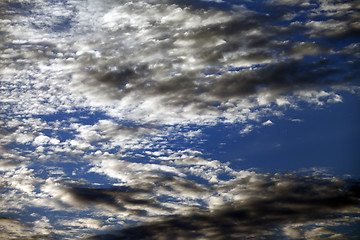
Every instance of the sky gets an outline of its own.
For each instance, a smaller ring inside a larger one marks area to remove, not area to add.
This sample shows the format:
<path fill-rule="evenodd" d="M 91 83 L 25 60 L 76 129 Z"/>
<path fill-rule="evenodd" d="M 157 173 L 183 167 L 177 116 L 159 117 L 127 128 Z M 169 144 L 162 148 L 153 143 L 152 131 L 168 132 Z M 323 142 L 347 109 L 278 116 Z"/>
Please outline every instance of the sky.
<path fill-rule="evenodd" d="M 0 0 L 0 239 L 191 239 L 216 240 L 237 239 L 359 239 L 360 201 L 360 5 L 358 1 L 316 0 L 147 0 Z"/>

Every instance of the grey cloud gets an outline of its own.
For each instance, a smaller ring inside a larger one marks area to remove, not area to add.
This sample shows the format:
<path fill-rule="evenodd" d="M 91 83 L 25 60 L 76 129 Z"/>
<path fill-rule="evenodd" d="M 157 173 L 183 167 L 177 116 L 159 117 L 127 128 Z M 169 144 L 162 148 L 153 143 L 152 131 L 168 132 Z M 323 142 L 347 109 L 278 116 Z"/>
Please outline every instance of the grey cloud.
<path fill-rule="evenodd" d="M 298 61 L 293 61 L 281 62 L 275 65 L 271 65 L 253 70 L 240 71 L 237 73 L 224 74 L 223 83 L 215 84 L 213 88 L 210 86 L 209 91 L 214 93 L 214 95 L 224 97 L 239 96 L 253 94 L 260 90 L 267 90 L 274 91 L 274 93 L 284 92 L 299 89 L 303 89 L 325 85 L 330 86 L 335 80 L 328 76 L 341 75 L 347 75 L 344 70 L 339 69 L 335 66 L 331 66 L 327 60 L 318 60 L 320 61 L 309 63 L 305 63 Z"/>
<path fill-rule="evenodd" d="M 191 104 L 198 104 L 198 107 L 211 108 L 213 103 L 219 103 L 234 97 L 246 97 L 264 91 L 272 93 L 274 98 L 279 94 L 301 89 L 314 89 L 334 86 L 340 84 L 344 84 L 356 80 L 355 75 L 356 69 L 352 68 L 350 74 L 345 70 L 339 68 L 329 60 L 318 60 L 317 62 L 305 63 L 301 61 L 293 60 L 253 69 L 247 69 L 239 71 L 228 72 L 218 76 L 209 76 L 201 82 L 195 82 L 193 76 L 189 76 L 185 75 L 177 77 L 173 77 L 167 81 L 159 82 L 135 84 L 129 89 L 124 89 L 123 93 L 133 91 L 141 93 L 141 99 L 145 96 L 162 96 L 167 104 L 178 106 L 185 106 Z M 117 78 L 117 73 L 106 73 L 99 81 L 115 85 L 122 81 L 131 82 L 131 79 L 121 78 Z M 262 57 L 260 53 L 249 57 L 256 58 Z M 293 55 L 299 54 L 295 48 Z M 116 87 L 121 88 L 120 84 Z"/>
<path fill-rule="evenodd" d="M 105 74 L 104 75 L 96 76 L 96 79 L 102 83 L 108 84 L 112 84 L 116 87 L 117 87 L 121 89 L 128 83 L 132 83 L 130 82 L 134 79 L 137 79 L 146 74 L 146 67 L 139 66 L 133 66 L 130 68 L 121 68 L 114 70 L 116 71 L 109 72 L 105 72 Z M 96 75 L 101 74 L 101 72 L 96 72 L 94 69 L 94 71 L 90 73 Z"/>
<path fill-rule="evenodd" d="M 108 188 L 71 187 L 67 188 L 67 192 L 72 196 L 72 200 L 68 202 L 73 204 L 90 205 L 94 204 L 99 207 L 106 206 L 116 210 L 117 211 L 127 211 L 135 215 L 142 215 L 144 214 L 142 209 L 155 208 L 160 208 L 153 200 L 145 198 L 140 198 L 137 196 L 148 192 L 140 189 L 133 189 L 128 187 Z M 132 209 L 134 207 L 140 208 L 136 210 Z"/>
<path fill-rule="evenodd" d="M 45 61 L 47 62 L 51 60 L 56 58 L 58 52 L 60 52 L 56 46 L 50 42 L 40 41 L 40 42 L 29 44 L 12 44 L 11 47 L 13 48 L 7 48 L 6 46 L 2 47 L 3 51 L 0 57 L 0 63 L 3 67 L 5 71 L 6 68 L 14 68 L 18 70 L 22 69 L 26 66 L 27 67 L 34 66 L 34 61 Z"/>
<path fill-rule="evenodd" d="M 19 161 L 17 161 L 11 158 L 10 159 L 2 158 L 1 162 L 0 163 L 0 171 L 2 171 L 12 169 L 17 167 L 21 165 L 21 162 Z"/>
<path fill-rule="evenodd" d="M 236 5 L 233 1 L 224 1 L 226 7 L 222 8 L 216 3 L 170 1 L 130 2 L 108 1 L 102 6 L 98 1 L 92 1 L 85 4 L 66 4 L 56 3 L 55 26 L 63 11 L 65 18 L 58 21 L 72 21 L 68 46 L 64 49 L 55 44 L 55 39 L 14 45 L 3 54 L 3 65 L 16 69 L 23 66 L 32 67 L 35 59 L 47 64 L 47 60 L 63 62 L 72 57 L 78 49 L 75 64 L 72 60 L 64 64 L 73 71 L 70 89 L 82 93 L 96 101 L 105 99 L 110 104 L 128 106 L 130 110 L 136 111 L 143 102 L 155 100 L 159 106 L 151 110 L 156 115 L 155 120 L 159 120 L 160 111 L 174 110 L 180 116 L 186 115 L 184 107 L 190 107 L 192 117 L 197 114 L 217 116 L 221 115 L 228 100 L 255 97 L 266 90 L 274 99 L 282 94 L 289 94 L 303 86 L 313 89 L 332 87 L 341 84 L 353 84 L 358 69 L 345 63 L 333 49 L 338 46 L 334 43 L 323 42 L 311 38 L 311 31 L 315 32 L 319 29 L 326 31 L 332 28 L 331 20 L 320 22 L 303 20 L 323 16 L 321 11 L 315 11 L 320 5 L 302 5 L 299 1 L 295 5 L 287 1 L 271 1 L 261 5 L 261 9 Z M 356 13 L 352 6 L 348 15 L 343 14 L 345 10 L 338 10 L 339 14 L 335 17 L 327 16 L 344 25 L 356 25 Z M 89 22 L 81 17 L 86 11 L 85 18 L 91 13 L 96 14 L 96 20 L 91 33 L 77 40 L 78 36 L 71 35 L 88 28 Z M 39 18 L 43 16 L 48 17 L 49 6 L 47 4 L 42 15 L 37 11 L 31 13 L 35 24 L 39 23 Z M 297 19 L 283 22 L 289 12 L 288 8 L 292 9 Z M 326 81 L 323 75 L 334 73 L 335 70 L 338 78 Z M 342 51 L 348 60 L 354 60 L 353 51 Z M 308 55 L 314 58 L 307 63 L 298 62 Z M 339 63 L 347 69 L 341 74 L 336 68 Z M 315 65 L 322 59 L 330 59 L 325 65 Z M 11 9 L 10 5 L 4 3 L 2 9 Z M 315 9 L 312 16 L 304 10 Z M 40 33 L 37 26 L 29 32 Z M 98 7 L 95 12 L 91 12 L 91 7 Z M 19 60 L 18 64 L 12 65 L 13 60 Z M 302 68 L 309 69 L 301 74 Z M 334 7 L 341 3 L 334 2 Z M 295 71 L 295 78 L 290 71 Z M 79 14 L 74 22 L 75 14 Z M 270 71 L 271 79 L 266 71 Z"/>
<path fill-rule="evenodd" d="M 310 176 L 304 177 L 289 175 L 287 176 L 275 177 L 269 181 L 253 185 L 249 182 L 248 187 L 238 193 L 247 195 L 251 191 L 249 198 L 239 201 L 229 202 L 211 212 L 200 210 L 187 216 L 175 216 L 156 222 L 146 223 L 130 228 L 126 228 L 117 232 L 110 232 L 109 234 L 90 237 L 89 239 L 180 239 L 186 238 L 217 239 L 243 239 L 248 238 L 261 239 L 278 238 L 283 234 L 282 227 L 286 229 L 293 224 L 301 228 L 311 224 L 315 221 L 328 221 L 346 224 L 346 218 L 341 218 L 345 215 L 355 211 L 359 203 L 359 184 L 355 182 L 345 182 Z M 234 184 L 231 188 L 242 187 Z M 306 231 L 305 227 L 301 234 L 296 235 L 303 235 Z"/>
<path fill-rule="evenodd" d="M 85 207 L 94 206 L 101 209 L 105 208 L 120 213 L 127 213 L 135 217 L 150 217 L 159 214 L 169 215 L 177 209 L 167 206 L 167 202 L 163 202 L 162 198 L 185 199 L 197 199 L 203 194 L 208 194 L 209 189 L 195 182 L 176 177 L 161 176 L 160 172 L 158 176 L 150 176 L 144 177 L 137 181 L 127 183 L 122 186 L 104 187 L 99 186 L 95 187 L 84 185 L 80 183 L 76 184 L 72 183 L 52 186 L 49 185 L 47 189 L 43 188 L 44 191 L 49 193 L 67 205 L 78 207 Z"/>
<path fill-rule="evenodd" d="M 28 225 L 22 223 L 17 219 L 1 216 L 0 217 L 0 237 L 3 239 L 23 239 L 44 240 L 48 240 L 53 239 L 53 235 L 41 234 L 35 232 L 37 231 L 33 231 L 32 226 Z"/>
<path fill-rule="evenodd" d="M 124 28 L 111 33 L 115 40 L 106 46 L 98 46 L 98 51 L 104 53 L 106 57 L 90 57 L 90 62 L 79 56 L 80 66 L 91 66 L 92 70 L 81 72 L 76 79 L 86 79 L 81 83 L 91 87 L 87 91 L 97 98 L 101 96 L 119 100 L 126 98 L 136 106 L 152 98 L 162 98 L 161 105 L 174 107 L 180 111 L 185 106 L 191 106 L 197 110 L 220 111 L 215 106 L 234 98 L 238 99 L 255 96 L 266 91 L 275 99 L 282 94 L 291 94 L 301 88 L 315 90 L 343 84 L 352 84 L 356 82 L 357 68 L 342 61 L 343 57 L 337 54 L 332 48 L 337 48 L 337 45 L 314 41 L 308 35 L 310 29 L 316 30 L 316 26 L 311 26 L 311 22 L 297 22 L 281 23 L 289 10 L 280 5 L 289 3 L 285 1 L 273 9 L 271 4 L 265 4 L 262 10 L 255 9 L 249 10 L 244 7 L 235 8 L 229 12 L 212 8 L 206 9 L 197 5 L 185 4 L 174 2 L 178 6 L 137 2 L 121 7 L 122 11 L 131 11 L 131 17 L 138 17 L 139 23 L 132 23 L 131 35 L 138 36 L 139 32 L 144 32 L 132 41 L 123 35 Z M 306 5 L 292 6 L 294 11 L 305 19 L 306 12 L 302 11 L 312 7 Z M 165 21 L 166 17 L 177 14 L 181 9 L 185 22 L 176 19 Z M 121 49 L 130 40 L 132 47 L 115 53 L 111 48 Z M 196 18 L 202 19 L 202 23 L 187 24 L 186 19 Z M 321 28 L 327 30 L 328 26 L 324 23 Z M 353 53 L 348 53 L 347 58 L 353 58 Z M 349 20 L 339 20 L 343 25 Z M 302 60 L 307 56 L 314 60 Z M 341 63 L 344 71 L 337 67 Z M 143 12 L 149 12 L 145 18 Z M 210 16 L 219 16 L 217 20 Z M 136 15 L 139 10 L 143 15 Z M 115 54 L 118 58 L 108 55 Z M 350 12 L 351 17 L 356 13 Z"/>
<path fill-rule="evenodd" d="M 301 58 L 305 56 L 313 56 L 326 53 L 329 53 L 328 49 L 325 48 L 327 47 L 320 47 L 314 42 L 299 42 L 301 43 L 294 44 L 294 45 L 291 50 L 289 56 L 291 56 L 295 58 Z"/>
<path fill-rule="evenodd" d="M 327 38 L 332 41 L 335 41 L 341 39 L 348 38 L 359 39 L 360 35 L 360 28 L 359 24 L 360 18 L 359 16 L 355 19 L 347 19 L 347 21 L 340 21 L 331 19 L 326 21 L 312 21 L 304 25 L 309 28 L 309 32 L 310 36 L 314 38 L 318 37 L 323 38 Z"/>

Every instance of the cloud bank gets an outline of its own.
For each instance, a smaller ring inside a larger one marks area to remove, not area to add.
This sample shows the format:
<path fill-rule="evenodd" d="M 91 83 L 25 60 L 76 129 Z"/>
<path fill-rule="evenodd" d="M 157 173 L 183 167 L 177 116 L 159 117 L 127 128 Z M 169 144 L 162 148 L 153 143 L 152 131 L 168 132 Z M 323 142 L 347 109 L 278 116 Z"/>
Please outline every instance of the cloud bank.
<path fill-rule="evenodd" d="M 345 236 L 322 227 L 322 224 L 333 225 L 348 221 L 338 213 L 353 211 L 359 200 L 358 189 L 358 183 L 347 183 L 333 179 L 327 179 L 315 177 L 301 177 L 294 175 L 279 175 L 273 176 L 264 176 L 254 175 L 249 178 L 237 179 L 216 188 L 218 196 L 212 198 L 219 198 L 231 195 L 233 201 L 225 201 L 210 210 L 197 209 L 186 215 L 175 215 L 162 220 L 124 229 L 110 234 L 91 237 L 87 239 L 181 239 L 185 237 L 192 239 L 243 239 L 247 238 L 268 239 L 273 237 L 286 236 L 292 239 L 314 239 L 305 236 L 317 231 L 319 237 L 326 235 L 331 239 L 345 239 Z M 313 225 L 315 221 L 317 223 L 312 228 L 304 227 Z M 347 190 L 343 192 L 345 183 Z"/>

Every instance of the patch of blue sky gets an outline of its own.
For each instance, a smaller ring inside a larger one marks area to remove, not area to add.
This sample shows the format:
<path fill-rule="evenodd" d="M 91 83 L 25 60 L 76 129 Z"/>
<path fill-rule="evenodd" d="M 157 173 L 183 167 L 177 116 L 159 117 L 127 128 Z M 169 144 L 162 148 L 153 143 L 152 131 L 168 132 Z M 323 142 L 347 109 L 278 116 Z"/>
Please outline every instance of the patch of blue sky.
<path fill-rule="evenodd" d="M 296 110 L 290 108 L 285 111 L 285 117 L 268 117 L 275 124 L 271 126 L 263 126 L 243 136 L 239 134 L 240 125 L 218 125 L 204 129 L 203 132 L 207 137 L 203 147 L 208 156 L 214 159 L 220 159 L 231 163 L 230 167 L 239 170 L 255 168 L 262 172 L 292 171 L 300 169 L 323 168 L 338 176 L 349 174 L 356 178 L 360 176 L 358 157 L 360 153 L 360 126 L 355 123 L 360 122 L 360 101 L 359 96 L 347 93 L 343 95 L 343 103 L 331 104 L 317 110 L 307 103 L 300 104 Z"/>
<path fill-rule="evenodd" d="M 196 144 L 194 147 L 194 141 L 201 141 L 201 137 L 199 136 L 194 135 L 193 137 L 187 137 L 187 134 L 192 131 L 196 132 L 202 129 L 199 125 L 190 124 L 184 127 L 180 126 L 179 126 L 177 134 L 173 134 L 169 136 L 166 140 L 168 144 L 174 151 L 190 149 L 196 150 Z"/>
<path fill-rule="evenodd" d="M 337 226 L 329 226 L 329 229 L 333 229 L 337 232 L 340 232 L 344 234 L 350 239 L 354 239 L 358 238 L 359 235 L 360 237 L 360 221 L 355 221 L 349 224 L 344 224 Z M 349 214 L 349 217 L 353 217 L 355 218 L 359 216 L 355 214 L 354 214 Z"/>
<path fill-rule="evenodd" d="M 220 1 L 202 0 L 198 0 L 192 1 L 187 4 L 186 1 L 177 0 L 173 1 L 180 5 L 191 6 L 192 9 L 205 9 L 214 8 L 218 10 L 229 11 L 233 10 L 232 9 L 232 4 L 229 4 L 229 1 Z"/>
<path fill-rule="evenodd" d="M 231 65 L 227 66 L 227 70 L 231 72 L 238 72 L 243 70 L 254 69 L 265 67 L 271 65 L 267 63 L 265 64 L 252 64 L 251 66 L 239 67 L 233 66 Z"/>
<path fill-rule="evenodd" d="M 29 1 L 24 2 L 26 1 L 21 2 L 17 1 L 8 1 L 6 7 L 8 7 L 10 9 L 15 11 L 15 14 L 27 15 L 31 13 L 31 9 L 36 5 L 34 4 Z"/>
<path fill-rule="evenodd" d="M 48 177 L 55 176 L 64 177 L 62 176 L 67 176 L 80 179 L 83 175 L 87 173 L 87 169 L 90 168 L 82 162 L 70 161 L 65 158 L 63 160 L 59 159 L 56 161 L 48 161 L 45 163 L 41 161 L 35 161 L 31 166 L 31 168 L 35 170 L 35 175 L 42 178 L 43 179 L 47 179 Z"/>
<path fill-rule="evenodd" d="M 357 43 L 359 41 L 360 35 L 359 33 L 352 33 L 354 34 L 349 33 L 344 35 L 329 37 L 323 38 L 325 37 L 318 37 L 314 36 L 310 38 L 309 37 L 309 41 L 313 41 L 322 46 L 327 47 L 334 50 L 335 51 L 340 51 L 344 49 L 345 47 L 350 46 Z M 352 58 L 353 60 L 358 59 L 353 55 L 359 48 L 357 44 L 357 49 L 354 49 L 351 54 L 351 55 L 348 56 L 348 58 Z"/>
<path fill-rule="evenodd" d="M 109 119 L 111 118 L 102 111 L 95 111 L 87 109 L 82 109 L 72 108 L 70 112 L 63 111 L 61 110 L 51 114 L 35 115 L 32 116 L 35 118 L 40 118 L 45 121 L 47 122 L 62 121 L 68 121 L 68 123 L 78 122 L 83 124 L 87 124 L 88 125 L 97 123 L 100 120 Z"/>
<path fill-rule="evenodd" d="M 59 16 L 58 18 L 57 16 L 56 22 L 51 24 L 47 23 L 35 24 L 37 23 L 32 23 L 32 27 L 35 29 L 41 30 L 45 29 L 49 29 L 50 32 L 55 33 L 63 32 L 68 31 L 72 28 L 73 19 L 70 17 Z"/>

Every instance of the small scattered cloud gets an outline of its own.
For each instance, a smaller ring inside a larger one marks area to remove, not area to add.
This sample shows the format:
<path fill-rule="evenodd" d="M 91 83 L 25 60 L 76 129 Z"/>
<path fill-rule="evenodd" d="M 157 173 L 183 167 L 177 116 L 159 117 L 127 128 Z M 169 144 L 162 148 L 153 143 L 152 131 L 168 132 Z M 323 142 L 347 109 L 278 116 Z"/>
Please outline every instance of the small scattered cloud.
<path fill-rule="evenodd" d="M 296 119 L 289 119 L 293 122 L 295 122 L 299 123 L 303 122 L 303 120 L 301 119 L 294 118 Z"/>
<path fill-rule="evenodd" d="M 254 126 L 250 124 L 248 125 L 246 125 L 240 132 L 239 131 L 240 135 L 245 135 L 251 132 L 252 130 L 253 132 Z"/>
<path fill-rule="evenodd" d="M 270 126 L 275 124 L 270 120 L 268 120 L 264 122 L 261 124 L 264 126 Z"/>

